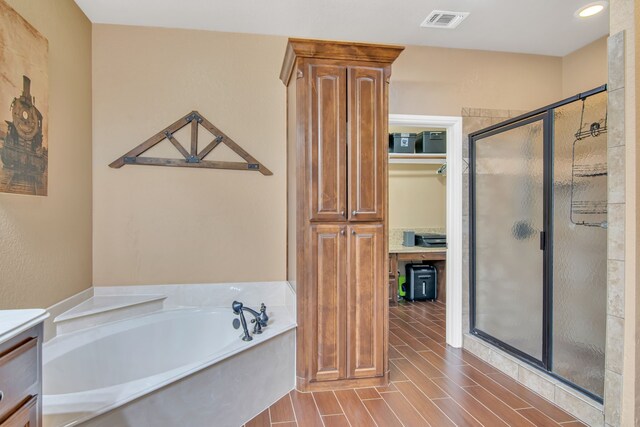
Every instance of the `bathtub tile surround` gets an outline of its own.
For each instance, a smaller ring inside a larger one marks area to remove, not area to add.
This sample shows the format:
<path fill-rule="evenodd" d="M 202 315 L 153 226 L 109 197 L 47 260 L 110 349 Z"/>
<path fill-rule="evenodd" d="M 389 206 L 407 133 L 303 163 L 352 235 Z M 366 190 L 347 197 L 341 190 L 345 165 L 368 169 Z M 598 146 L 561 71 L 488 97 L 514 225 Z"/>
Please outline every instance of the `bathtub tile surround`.
<path fill-rule="evenodd" d="M 57 332 L 54 320 L 60 315 L 94 296 L 94 288 L 91 287 L 49 307 L 45 310 L 51 315 L 44 321 L 44 343 L 56 336 Z"/>
<path fill-rule="evenodd" d="M 66 321 L 82 317 L 95 315 L 113 310 L 140 305 L 144 305 L 158 303 L 162 308 L 162 303 L 167 296 L 161 295 L 134 295 L 118 296 L 95 296 L 56 317 L 58 321 Z"/>
<path fill-rule="evenodd" d="M 110 427 L 123 425 L 138 426 L 170 427 L 191 425 L 196 426 L 237 427 L 248 421 L 292 390 L 294 386 L 295 331 L 289 331 L 273 339 L 266 341 L 261 345 L 239 353 L 236 357 L 226 359 L 221 363 L 202 370 L 197 374 L 172 383 L 154 393 L 147 394 L 119 408 L 84 423 L 82 427 Z"/>
<path fill-rule="evenodd" d="M 271 308 L 283 310 L 291 319 L 295 319 L 296 313 L 295 292 L 289 282 L 279 281 L 272 282 L 245 282 L 235 283 L 144 285 L 103 287 L 96 287 L 88 289 L 46 309 L 52 316 L 47 320 L 51 322 L 49 339 L 55 337 L 55 324 L 52 319 L 66 320 L 75 317 L 76 308 L 86 307 L 89 314 L 95 313 L 95 301 L 101 300 L 101 306 L 96 312 L 110 311 L 122 307 L 145 305 L 144 303 L 162 300 L 162 309 L 166 310 L 179 308 L 192 307 L 222 308 L 231 310 L 231 303 L 235 300 L 241 301 L 246 306 L 258 309 L 263 302 L 267 307 L 270 316 Z M 140 315 L 146 314 L 145 309 L 133 314 Z M 109 321 L 120 320 L 116 318 Z"/>
<path fill-rule="evenodd" d="M 214 419 L 222 426 L 239 426 L 290 391 L 295 384 L 295 307 L 290 305 L 295 297 L 287 282 L 186 285 L 161 285 L 102 287 L 94 288 L 94 297 L 83 302 L 77 310 L 70 310 L 71 316 L 85 310 L 96 315 L 96 301 L 100 301 L 97 314 L 105 313 L 116 316 L 89 328 L 59 334 L 45 344 L 44 361 L 44 417 L 47 426 L 70 425 L 97 426 L 132 425 L 176 426 L 185 424 L 208 425 Z M 241 341 L 241 331 L 233 329 L 234 315 L 230 305 L 236 299 L 255 309 L 264 301 L 270 319 L 267 327 L 250 342 Z M 145 302 L 163 301 L 163 308 L 148 314 Z M 139 309 L 138 313 L 122 311 L 123 298 L 137 303 L 126 309 Z M 110 300 L 115 308 L 111 310 L 105 305 Z"/>
<path fill-rule="evenodd" d="M 126 296 L 94 296 L 75 307 L 61 314 L 54 319 L 57 334 L 67 333 L 91 327 L 110 322 L 137 316 L 161 310 L 166 296 L 162 295 L 128 295 Z"/>
<path fill-rule="evenodd" d="M 94 296 L 155 295 L 162 295 L 166 297 L 164 304 L 164 308 L 197 307 L 218 307 L 231 309 L 231 303 L 235 300 L 240 301 L 246 306 L 256 309 L 263 303 L 269 308 L 274 307 L 285 307 L 288 313 L 295 317 L 295 294 L 288 282 L 273 281 L 275 282 L 253 282 L 231 283 L 200 284 L 154 285 L 132 286 L 94 287 Z"/>
<path fill-rule="evenodd" d="M 132 320 L 94 328 L 75 334 L 68 334 L 60 346 L 45 348 L 44 381 L 44 413 L 46 425 L 118 426 L 123 425 L 165 427 L 185 425 L 212 425 L 210 420 L 217 420 L 215 425 L 234 427 L 242 424 L 294 388 L 295 333 L 292 329 L 278 335 L 274 325 L 251 343 L 242 342 L 230 325 L 233 315 L 227 312 L 184 309 L 146 315 L 141 325 L 128 325 Z M 122 344 L 114 344 L 122 339 L 127 346 L 123 351 L 118 351 Z M 97 334 L 99 339 L 90 341 Z"/>

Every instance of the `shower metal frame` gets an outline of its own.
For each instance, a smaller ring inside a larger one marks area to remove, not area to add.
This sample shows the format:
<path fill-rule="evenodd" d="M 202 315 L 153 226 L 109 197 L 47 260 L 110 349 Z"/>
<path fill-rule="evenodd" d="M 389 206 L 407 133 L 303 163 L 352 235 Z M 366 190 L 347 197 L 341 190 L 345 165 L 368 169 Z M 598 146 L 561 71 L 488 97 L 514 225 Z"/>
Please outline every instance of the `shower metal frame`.
<path fill-rule="evenodd" d="M 590 90 L 469 134 L 469 228 L 470 233 L 469 272 L 470 333 L 510 354 L 601 403 L 603 398 L 575 384 L 552 371 L 553 279 L 553 185 L 554 172 L 553 168 L 554 138 L 554 112 L 556 108 L 587 98 L 607 90 L 607 84 Z M 476 158 L 475 141 L 539 121 L 543 122 L 543 230 L 540 234 L 540 249 L 544 251 L 543 262 L 542 360 L 539 360 L 484 332 L 476 327 L 476 225 Z"/>

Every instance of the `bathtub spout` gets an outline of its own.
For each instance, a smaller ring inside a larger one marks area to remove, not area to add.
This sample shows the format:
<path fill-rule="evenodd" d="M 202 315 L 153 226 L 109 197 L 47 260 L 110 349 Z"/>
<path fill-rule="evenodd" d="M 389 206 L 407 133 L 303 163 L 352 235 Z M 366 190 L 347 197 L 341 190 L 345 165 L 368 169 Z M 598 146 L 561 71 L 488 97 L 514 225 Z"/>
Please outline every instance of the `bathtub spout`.
<path fill-rule="evenodd" d="M 269 319 L 266 313 L 266 306 L 262 302 L 259 313 L 248 307 L 244 307 L 242 303 L 235 300 L 232 304 L 232 308 L 235 314 L 239 315 L 241 323 L 243 328 L 244 334 L 242 338 L 245 341 L 250 341 L 253 339 L 249 332 L 244 314 L 245 310 L 255 317 L 251 321 L 254 325 L 253 334 L 262 334 L 262 328 L 266 327 Z"/>

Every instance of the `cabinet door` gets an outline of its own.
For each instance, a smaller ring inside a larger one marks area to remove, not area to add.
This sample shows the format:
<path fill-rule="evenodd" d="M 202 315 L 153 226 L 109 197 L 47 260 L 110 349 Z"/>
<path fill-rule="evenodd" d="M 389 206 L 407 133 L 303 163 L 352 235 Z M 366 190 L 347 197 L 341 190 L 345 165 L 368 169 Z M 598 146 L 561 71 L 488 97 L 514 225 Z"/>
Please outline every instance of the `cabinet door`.
<path fill-rule="evenodd" d="M 346 219 L 346 106 L 347 102 L 346 93 L 346 68 L 339 66 L 310 64 L 311 101 L 311 212 L 311 220 L 328 221 L 340 221 Z"/>
<path fill-rule="evenodd" d="M 386 131 L 385 104 L 384 73 L 382 68 L 354 67 L 348 69 L 348 125 L 349 129 L 348 140 L 349 175 L 348 179 L 349 221 L 372 221 L 383 220 L 384 216 L 383 212 L 386 190 L 386 158 L 388 150 L 388 137 Z"/>
<path fill-rule="evenodd" d="M 0 427 L 39 427 L 38 407 L 37 396 L 33 396 L 3 422 L 0 425 Z"/>
<path fill-rule="evenodd" d="M 317 381 L 335 380 L 345 378 L 346 354 L 346 276 L 346 227 L 338 225 L 314 225 L 312 229 L 312 275 L 313 291 L 308 302 L 312 308 L 312 332 L 314 336 L 312 357 L 313 361 L 312 370 L 313 379 Z"/>
<path fill-rule="evenodd" d="M 2 393 L 2 398 L 0 398 L 0 419 L 4 419 L 7 414 L 22 403 L 26 397 L 33 393 L 37 390 L 40 379 L 39 370 L 39 351 L 38 338 L 35 336 L 29 336 L 26 340 L 12 347 L 5 352 L 0 352 L 0 393 Z"/>
<path fill-rule="evenodd" d="M 387 272 L 385 267 L 384 238 L 384 226 L 380 224 L 349 225 L 348 266 L 349 276 L 347 288 L 347 301 L 349 306 L 347 324 L 347 334 L 348 338 L 347 347 L 347 374 L 349 378 L 357 378 L 378 376 L 383 375 L 384 332 L 385 304 L 385 287 L 387 283 Z"/>

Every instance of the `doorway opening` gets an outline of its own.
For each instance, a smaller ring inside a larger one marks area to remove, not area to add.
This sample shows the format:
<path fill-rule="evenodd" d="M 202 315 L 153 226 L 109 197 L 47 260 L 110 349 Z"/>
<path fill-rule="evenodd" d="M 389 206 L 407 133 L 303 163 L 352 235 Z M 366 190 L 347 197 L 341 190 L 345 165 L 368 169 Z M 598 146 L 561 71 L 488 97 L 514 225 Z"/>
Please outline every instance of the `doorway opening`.
<path fill-rule="evenodd" d="M 462 346 L 463 327 L 462 322 L 462 181 L 463 168 L 462 147 L 462 118 L 453 116 L 434 116 L 389 114 L 389 127 L 430 129 L 443 129 L 446 133 L 446 156 L 439 162 L 441 166 L 446 165 L 446 195 L 445 199 L 446 219 L 446 238 L 447 242 L 445 267 L 446 271 L 446 340 L 447 344 L 457 348 Z"/>

